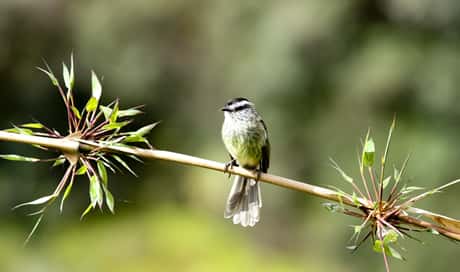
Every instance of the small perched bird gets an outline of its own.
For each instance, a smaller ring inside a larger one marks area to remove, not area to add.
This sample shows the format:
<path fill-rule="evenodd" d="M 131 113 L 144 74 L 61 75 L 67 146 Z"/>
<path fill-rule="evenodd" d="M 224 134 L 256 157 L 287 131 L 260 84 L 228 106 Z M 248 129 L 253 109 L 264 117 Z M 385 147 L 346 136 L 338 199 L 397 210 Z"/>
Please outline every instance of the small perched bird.
<path fill-rule="evenodd" d="M 230 155 L 231 160 L 226 167 L 237 166 L 256 171 L 260 174 L 261 172 L 266 173 L 269 166 L 270 148 L 268 137 L 268 132 L 265 124 L 261 117 L 257 112 L 253 104 L 247 98 L 234 98 L 226 103 L 222 110 L 225 116 L 222 131 L 222 138 L 226 148 Z M 240 224 L 245 227 L 249 226 L 253 226 L 260 220 L 260 210 L 262 203 L 259 181 L 240 176 L 236 176 L 227 200 L 224 215 L 225 218 L 233 218 L 233 224 Z"/>

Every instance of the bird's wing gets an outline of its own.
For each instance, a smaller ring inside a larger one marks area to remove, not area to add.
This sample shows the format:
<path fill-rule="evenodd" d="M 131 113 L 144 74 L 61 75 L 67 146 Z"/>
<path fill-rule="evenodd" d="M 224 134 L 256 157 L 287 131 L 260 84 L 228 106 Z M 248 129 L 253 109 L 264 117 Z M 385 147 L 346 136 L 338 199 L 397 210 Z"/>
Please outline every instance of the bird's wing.
<path fill-rule="evenodd" d="M 262 119 L 260 120 L 264 128 L 266 135 L 266 139 L 265 144 L 262 148 L 262 157 L 261 161 L 260 166 L 262 172 L 267 173 L 268 167 L 269 169 L 270 157 L 270 143 L 268 139 L 268 131 L 266 126 L 263 120 Z"/>

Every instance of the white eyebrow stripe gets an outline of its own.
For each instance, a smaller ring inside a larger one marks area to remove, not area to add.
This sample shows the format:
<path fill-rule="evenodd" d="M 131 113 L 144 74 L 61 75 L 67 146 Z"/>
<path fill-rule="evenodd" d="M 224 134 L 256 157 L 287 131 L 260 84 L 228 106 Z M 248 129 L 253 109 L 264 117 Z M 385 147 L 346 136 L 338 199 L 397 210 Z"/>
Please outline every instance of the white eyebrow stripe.
<path fill-rule="evenodd" d="M 239 101 L 231 105 L 230 106 L 231 110 L 234 110 L 240 107 L 247 105 L 251 105 L 252 103 L 248 101 L 244 100 L 243 101 Z"/>

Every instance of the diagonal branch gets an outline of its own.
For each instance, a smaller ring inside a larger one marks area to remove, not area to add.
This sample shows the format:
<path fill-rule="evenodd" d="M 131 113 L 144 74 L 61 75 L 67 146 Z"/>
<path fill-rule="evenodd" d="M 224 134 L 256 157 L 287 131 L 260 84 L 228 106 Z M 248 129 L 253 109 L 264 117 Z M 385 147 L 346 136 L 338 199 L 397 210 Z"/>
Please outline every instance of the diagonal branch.
<path fill-rule="evenodd" d="M 169 151 L 154 149 L 146 149 L 134 147 L 107 145 L 97 142 L 68 138 L 59 139 L 19 134 L 2 131 L 0 131 L 0 141 L 12 142 L 36 145 L 60 151 L 67 156 L 78 156 L 81 151 L 101 150 L 110 153 L 117 153 L 127 155 L 134 155 L 140 158 L 147 159 L 155 159 L 175 162 L 180 164 L 194 166 L 233 174 L 255 179 L 257 178 L 257 173 L 236 166 L 226 170 L 226 165 L 223 163 Z M 333 190 L 299 181 L 270 174 L 260 173 L 259 181 L 302 192 L 324 199 L 333 201 L 363 210 L 371 210 L 370 203 L 358 208 L 356 202 L 352 197 L 341 194 Z M 460 241 L 460 232 L 456 229 L 450 228 L 421 220 L 407 215 L 405 212 L 399 212 L 394 215 L 396 220 L 402 223 L 429 230 L 434 229 L 443 235 L 452 239 Z M 367 203 L 362 199 L 358 198 L 359 203 Z"/>

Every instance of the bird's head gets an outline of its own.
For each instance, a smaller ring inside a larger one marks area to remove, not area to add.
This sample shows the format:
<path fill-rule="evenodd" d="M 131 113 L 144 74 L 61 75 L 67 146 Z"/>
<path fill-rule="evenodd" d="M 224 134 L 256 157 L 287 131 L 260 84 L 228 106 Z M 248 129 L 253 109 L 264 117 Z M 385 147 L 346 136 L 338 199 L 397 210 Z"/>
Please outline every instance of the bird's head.
<path fill-rule="evenodd" d="M 233 113 L 237 113 L 248 109 L 254 108 L 254 104 L 247 99 L 245 98 L 240 97 L 229 100 L 220 110 L 224 111 L 225 115 L 229 115 Z"/>

